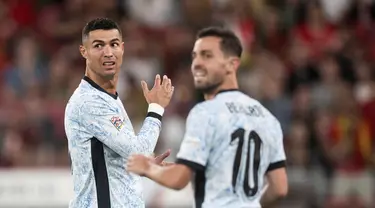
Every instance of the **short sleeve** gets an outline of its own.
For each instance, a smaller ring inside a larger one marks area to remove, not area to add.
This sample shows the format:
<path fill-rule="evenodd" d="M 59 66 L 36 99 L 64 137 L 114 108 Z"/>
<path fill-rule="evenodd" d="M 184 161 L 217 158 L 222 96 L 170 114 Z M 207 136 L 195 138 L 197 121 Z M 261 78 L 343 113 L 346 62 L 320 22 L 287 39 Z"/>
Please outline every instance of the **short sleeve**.
<path fill-rule="evenodd" d="M 185 165 L 196 171 L 198 170 L 202 170 L 205 168 L 209 155 L 211 147 L 210 146 L 210 140 L 213 136 L 213 129 L 214 124 L 211 119 L 207 111 L 201 106 L 197 105 L 190 112 L 187 119 L 186 124 L 186 128 L 184 137 L 179 151 L 177 155 L 177 163 Z"/>
<path fill-rule="evenodd" d="M 276 169 L 285 167 L 286 165 L 286 158 L 283 141 L 283 133 L 279 122 L 277 120 L 275 125 L 273 131 L 271 135 L 274 137 L 273 141 L 274 141 L 272 150 L 270 154 L 270 164 L 267 170 L 267 171 L 271 171 Z"/>

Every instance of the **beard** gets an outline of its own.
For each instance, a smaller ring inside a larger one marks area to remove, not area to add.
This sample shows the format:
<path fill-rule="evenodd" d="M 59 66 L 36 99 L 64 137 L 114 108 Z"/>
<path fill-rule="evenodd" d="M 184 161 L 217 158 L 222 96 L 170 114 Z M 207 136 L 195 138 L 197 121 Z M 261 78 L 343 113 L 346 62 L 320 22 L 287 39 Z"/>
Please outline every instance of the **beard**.
<path fill-rule="evenodd" d="M 112 80 L 114 79 L 116 75 L 116 71 L 117 71 L 116 69 L 110 72 L 109 72 L 104 69 L 104 70 L 99 67 L 98 68 L 100 69 L 92 69 L 91 67 L 91 71 L 95 74 L 100 77 L 104 80 Z"/>
<path fill-rule="evenodd" d="M 204 94 L 211 94 L 215 92 L 219 87 L 222 83 L 223 82 L 221 79 L 220 81 L 204 83 L 204 84 L 195 83 L 195 89 L 200 92 Z"/>

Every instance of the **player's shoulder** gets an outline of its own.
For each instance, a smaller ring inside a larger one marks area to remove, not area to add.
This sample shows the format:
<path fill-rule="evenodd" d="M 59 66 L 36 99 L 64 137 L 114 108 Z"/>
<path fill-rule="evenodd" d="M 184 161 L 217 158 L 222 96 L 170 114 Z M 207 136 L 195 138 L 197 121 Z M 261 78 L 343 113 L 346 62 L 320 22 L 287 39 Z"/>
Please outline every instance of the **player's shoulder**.
<path fill-rule="evenodd" d="M 269 138 L 279 139 L 283 140 L 283 133 L 280 122 L 275 115 L 271 112 L 265 107 L 261 104 L 261 102 L 252 98 L 254 103 L 258 103 L 257 104 L 262 110 L 264 117 L 263 121 L 260 126 L 263 130 L 263 131 L 267 132 L 271 135 L 273 135 Z"/>
<path fill-rule="evenodd" d="M 189 113 L 189 115 L 190 115 L 207 114 L 209 111 L 209 107 L 208 109 L 206 102 L 207 104 L 207 101 L 203 101 L 203 102 L 196 103 L 191 109 Z"/>
<path fill-rule="evenodd" d="M 279 122 L 277 118 L 272 114 L 273 113 L 269 111 L 259 100 L 249 97 L 249 98 L 251 105 L 255 105 L 257 106 L 261 109 L 262 113 L 263 114 L 265 119 L 269 121 L 271 123 L 275 125 L 275 124 L 279 124 Z"/>
<path fill-rule="evenodd" d="M 260 111 L 262 116 L 257 117 L 261 119 L 257 119 L 256 124 L 258 131 L 261 131 L 265 133 L 270 136 L 263 137 L 265 138 L 269 138 L 268 143 L 272 145 L 277 144 L 279 144 L 278 140 L 282 140 L 283 138 L 283 133 L 280 122 L 279 121 L 276 117 L 276 116 L 271 113 L 259 100 L 249 97 L 248 98 L 248 102 L 249 102 L 251 106 L 257 106 L 258 110 Z"/>
<path fill-rule="evenodd" d="M 272 123 L 278 123 L 278 121 L 276 117 L 258 100 L 245 94 L 243 94 L 243 97 L 242 102 L 247 103 L 249 105 L 253 106 L 257 106 L 262 112 L 263 118 L 265 118 L 265 120 L 269 120 Z"/>
<path fill-rule="evenodd" d="M 216 113 L 214 112 L 219 112 L 219 110 L 221 107 L 222 103 L 221 103 L 214 99 L 210 100 L 206 100 L 198 103 L 194 105 L 190 112 L 193 113 L 199 114 L 203 114 L 208 115 Z"/>
<path fill-rule="evenodd" d="M 253 98 L 250 98 L 252 103 L 255 105 L 259 106 L 262 112 L 264 120 L 264 127 L 267 128 L 271 129 L 275 129 L 275 131 L 279 131 L 277 130 L 281 129 L 281 125 L 279 121 L 274 114 L 267 109 L 261 102 Z"/>
<path fill-rule="evenodd" d="M 110 102 L 109 101 L 105 95 L 101 92 L 92 87 L 87 83 L 83 80 L 81 82 L 70 98 L 68 104 L 71 108 L 80 108 L 78 109 L 84 108 L 88 109 L 93 108 L 99 108 L 97 109 L 104 108 L 102 109 L 107 108 L 111 106 Z"/>

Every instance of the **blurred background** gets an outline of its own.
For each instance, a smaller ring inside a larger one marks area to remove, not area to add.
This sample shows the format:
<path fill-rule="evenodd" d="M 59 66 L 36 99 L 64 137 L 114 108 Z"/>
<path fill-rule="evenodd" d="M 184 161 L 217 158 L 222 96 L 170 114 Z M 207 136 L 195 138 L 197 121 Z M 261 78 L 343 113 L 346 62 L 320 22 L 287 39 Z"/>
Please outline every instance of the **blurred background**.
<path fill-rule="evenodd" d="M 146 80 L 151 84 L 155 75 L 159 73 L 171 76 L 175 86 L 174 97 L 164 116 L 162 134 L 155 153 L 160 153 L 171 147 L 173 155 L 167 160 L 174 161 L 183 136 L 186 116 L 194 104 L 202 100 L 202 96 L 194 91 L 190 70 L 191 52 L 197 30 L 210 25 L 223 25 L 232 29 L 240 38 L 244 46 L 243 63 L 238 75 L 242 91 L 259 100 L 281 121 L 285 138 L 285 147 L 288 159 L 288 170 L 290 185 L 289 195 L 279 207 L 301 208 L 324 207 L 343 207 L 354 208 L 375 207 L 374 193 L 375 95 L 374 75 L 375 65 L 375 3 L 371 0 L 160 0 L 0 0 L 0 207 L 67 207 L 71 194 L 71 180 L 66 138 L 63 125 L 64 109 L 68 99 L 84 75 L 85 66 L 78 50 L 83 25 L 92 18 L 105 16 L 115 19 L 123 29 L 125 45 L 124 63 L 119 82 L 118 91 L 136 130 L 140 127 L 148 108 L 141 91 L 140 79 Z M 172 191 L 145 180 L 145 195 L 149 207 L 189 207 L 193 202 L 190 186 L 181 192 Z"/>

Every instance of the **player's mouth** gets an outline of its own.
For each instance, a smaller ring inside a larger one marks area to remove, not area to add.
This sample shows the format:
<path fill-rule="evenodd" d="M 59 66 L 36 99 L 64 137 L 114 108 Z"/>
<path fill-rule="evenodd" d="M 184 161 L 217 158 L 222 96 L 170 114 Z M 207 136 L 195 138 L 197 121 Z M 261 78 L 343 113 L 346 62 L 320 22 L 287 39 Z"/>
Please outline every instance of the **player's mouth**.
<path fill-rule="evenodd" d="M 206 77 L 206 75 L 207 73 L 203 71 L 200 70 L 195 72 L 194 71 L 193 76 L 197 78 Z"/>
<path fill-rule="evenodd" d="M 115 63 L 114 61 L 105 61 L 107 62 L 103 62 L 103 66 L 108 67 L 112 67 L 116 64 Z"/>

